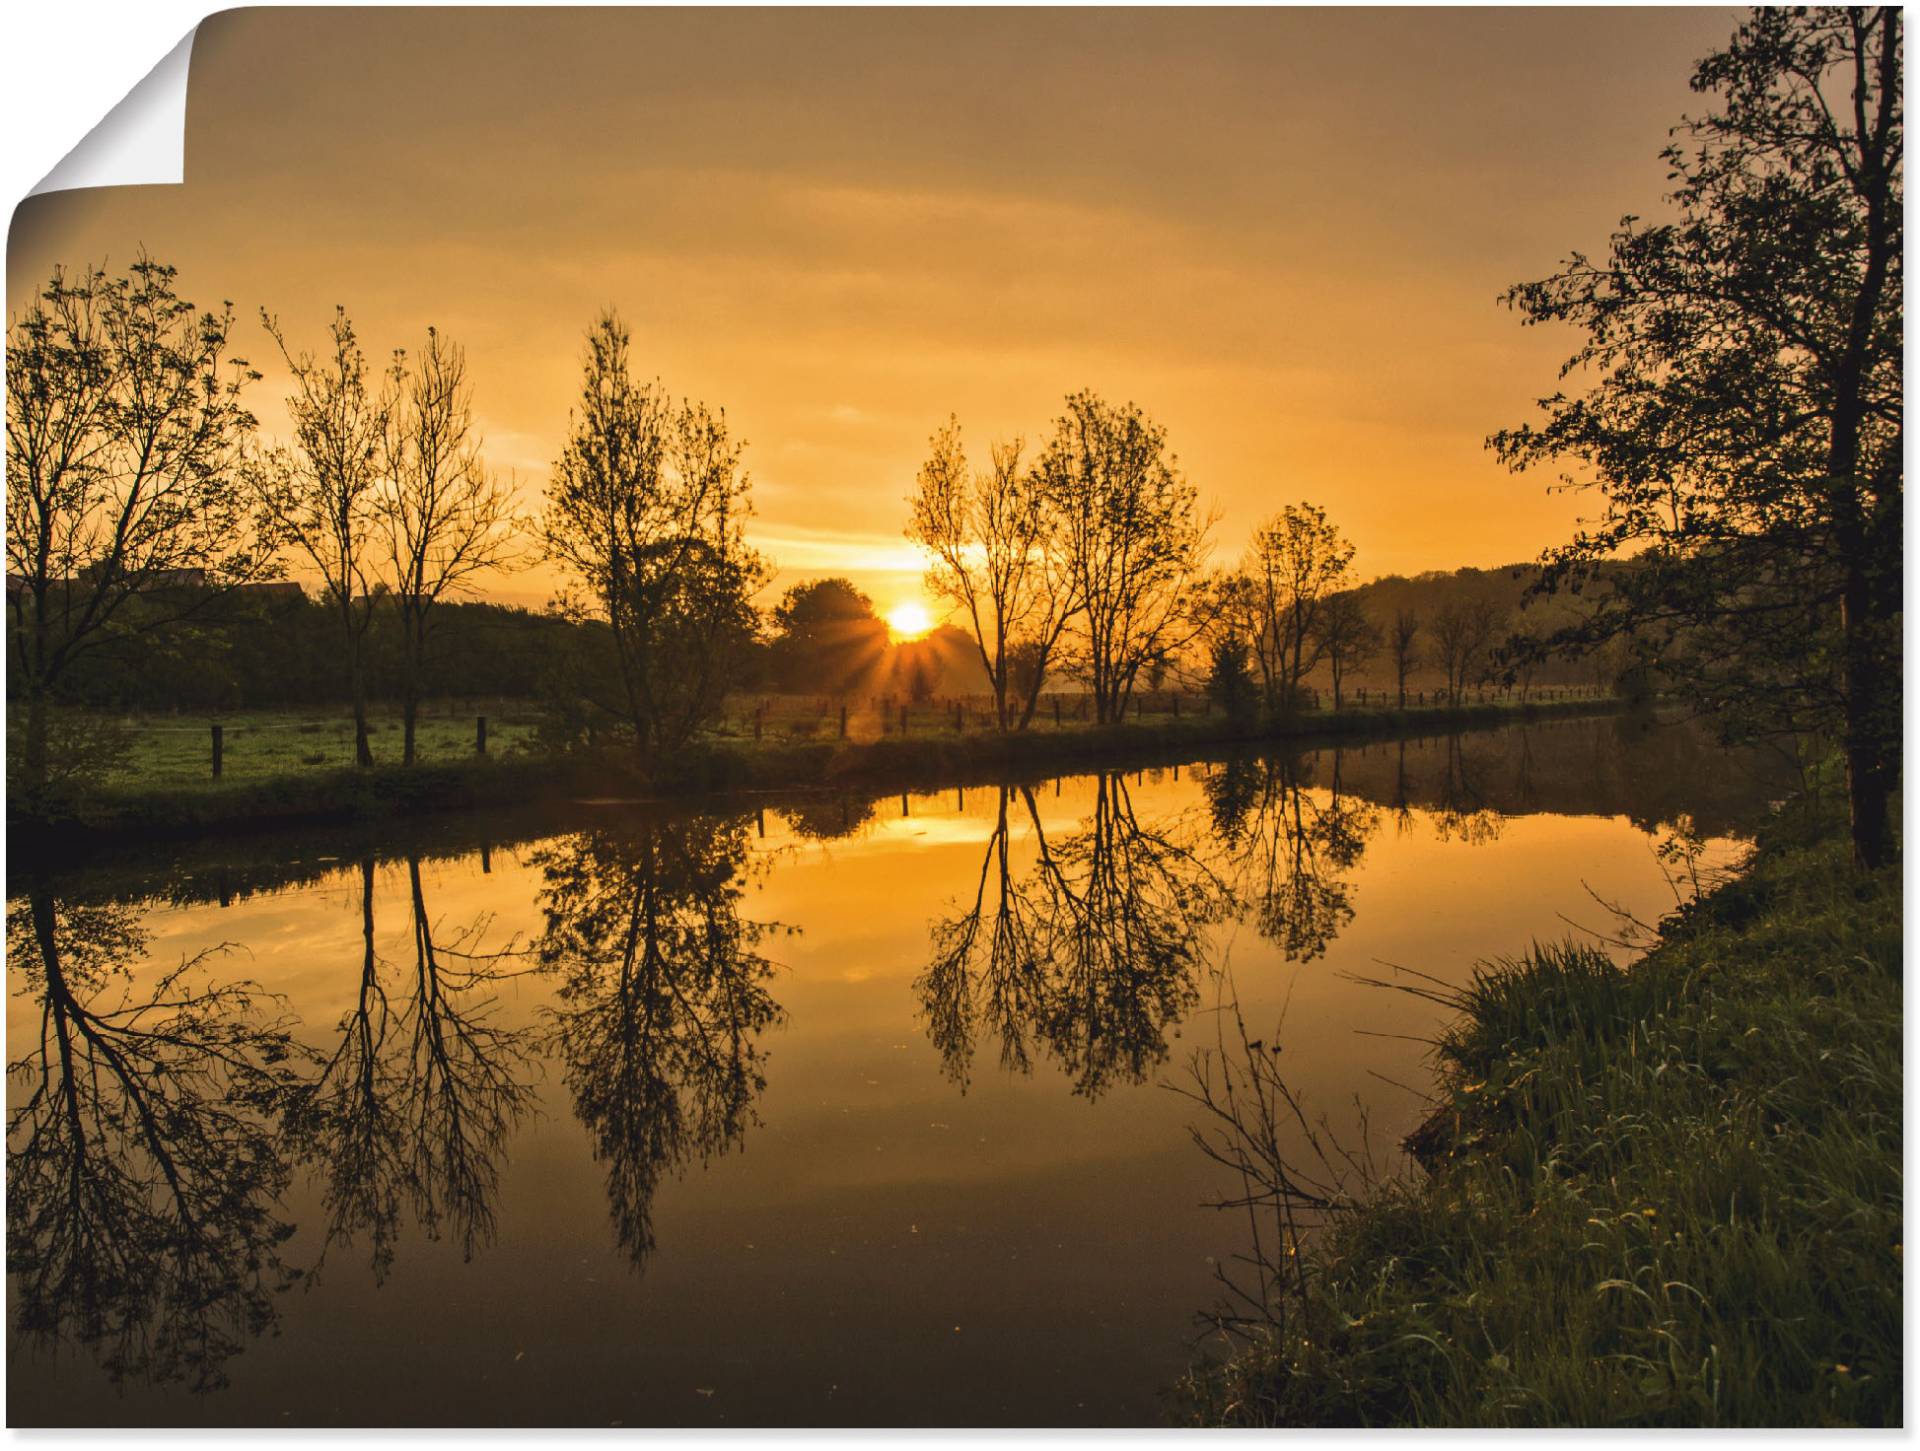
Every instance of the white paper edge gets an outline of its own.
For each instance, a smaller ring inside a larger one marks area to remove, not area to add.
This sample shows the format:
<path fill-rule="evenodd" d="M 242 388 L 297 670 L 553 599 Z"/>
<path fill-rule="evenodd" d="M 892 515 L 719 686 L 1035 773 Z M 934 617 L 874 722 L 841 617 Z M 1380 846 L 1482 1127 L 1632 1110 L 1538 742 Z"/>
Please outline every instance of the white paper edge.
<path fill-rule="evenodd" d="M 31 196 L 54 191 L 105 186 L 181 184 L 184 180 L 186 102 L 191 53 L 196 26 L 27 194 Z"/>

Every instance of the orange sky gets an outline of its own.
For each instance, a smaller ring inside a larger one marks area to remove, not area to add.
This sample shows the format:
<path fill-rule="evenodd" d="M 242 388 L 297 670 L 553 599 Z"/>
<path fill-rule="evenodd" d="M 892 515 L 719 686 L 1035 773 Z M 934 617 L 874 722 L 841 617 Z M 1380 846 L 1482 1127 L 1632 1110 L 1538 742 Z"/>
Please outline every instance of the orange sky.
<path fill-rule="evenodd" d="M 565 431 L 584 326 L 608 302 L 634 327 L 636 360 L 675 391 L 722 404 L 748 448 L 759 511 L 753 539 L 793 579 L 843 572 L 888 608 L 919 593 L 902 505 L 930 433 L 954 411 L 979 456 L 995 434 L 1042 435 L 1064 395 L 1083 387 L 1137 401 L 1166 426 L 1188 474 L 1221 510 L 1220 553 L 1236 556 L 1250 526 L 1288 500 L 1321 502 L 1357 543 L 1363 575 L 1513 561 L 1564 535 L 1580 505 L 1499 467 L 1481 443 L 1551 388 L 1569 339 L 1525 330 L 1495 299 L 1507 284 L 1547 273 L 1569 249 L 1600 250 L 1620 213 L 1658 211 L 1665 131 L 1690 105 L 1690 63 L 1731 34 L 1732 10 L 756 11 L 335 9 L 226 11 L 202 24 L 193 56 L 185 185 L 56 193 L 18 208 L 8 245 L 9 315 L 57 260 L 127 262 L 138 245 L 179 266 L 185 296 L 236 302 L 245 352 L 262 363 L 261 303 L 307 344 L 342 301 L 372 351 L 416 343 L 431 322 L 468 346 L 490 463 L 517 471 L 532 508 Z M 492 596 L 537 604 L 551 581 L 537 572 L 490 586 Z M 269 430 L 282 421 L 272 372 L 251 399 Z"/>

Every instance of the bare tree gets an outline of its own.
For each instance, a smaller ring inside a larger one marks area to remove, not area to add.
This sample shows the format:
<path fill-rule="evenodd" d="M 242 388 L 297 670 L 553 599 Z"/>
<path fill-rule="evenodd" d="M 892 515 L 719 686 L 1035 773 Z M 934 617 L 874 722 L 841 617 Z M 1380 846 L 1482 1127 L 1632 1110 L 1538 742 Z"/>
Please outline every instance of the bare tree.
<path fill-rule="evenodd" d="M 1328 599 L 1349 584 L 1354 549 L 1317 505 L 1290 505 L 1255 530 L 1242 570 L 1244 581 L 1239 587 L 1270 709 L 1296 709 L 1304 680 L 1319 661 L 1323 650 L 1320 623 Z"/>
<path fill-rule="evenodd" d="M 472 415 L 472 397 L 464 349 L 429 327 L 425 345 L 388 412 L 383 457 L 386 482 L 376 499 L 377 522 L 387 553 L 402 636 L 403 765 L 416 760 L 416 722 L 433 607 L 442 597 L 468 590 L 475 575 L 517 564 L 518 524 L 511 485 L 486 469 Z"/>
<path fill-rule="evenodd" d="M 1212 519 L 1200 515 L 1196 492 L 1167 450 L 1165 432 L 1135 405 L 1112 406 L 1088 391 L 1072 395 L 1036 465 L 1038 488 L 1059 521 L 1059 556 L 1077 607 L 1068 633 L 1075 665 L 1090 688 L 1098 723 L 1120 720 L 1142 671 L 1175 658 L 1202 633 L 1206 623 L 1205 593 L 1199 586 Z"/>
<path fill-rule="evenodd" d="M 1387 638 L 1387 646 L 1392 660 L 1395 673 L 1398 706 L 1404 708 L 1406 701 L 1406 684 L 1408 676 L 1419 660 L 1418 640 L 1422 624 L 1416 612 L 1403 606 L 1396 613 Z"/>
<path fill-rule="evenodd" d="M 1456 599 L 1448 600 L 1435 614 L 1431 629 L 1438 661 L 1445 673 L 1450 702 L 1457 704 L 1462 690 L 1483 662 L 1502 623 L 1503 611 L 1489 600 Z"/>
<path fill-rule="evenodd" d="M 1022 441 L 994 443 L 987 470 L 970 471 L 956 419 L 952 419 L 932 437 L 929 457 L 920 468 L 906 535 L 928 554 L 927 588 L 963 610 L 992 689 L 999 729 L 1025 728 L 1030 721 L 1049 662 L 1072 613 L 1075 598 L 1060 555 L 1052 510 L 1035 474 L 1021 466 Z"/>
<path fill-rule="evenodd" d="M 262 311 L 262 321 L 293 375 L 293 389 L 286 402 L 294 430 L 294 445 L 265 449 L 250 471 L 261 509 L 263 533 L 298 552 L 320 576 L 329 605 L 338 612 L 347 658 L 358 767 L 374 765 L 368 732 L 365 640 L 376 601 L 373 585 L 378 499 L 386 438 L 405 375 L 398 359 L 384 376 L 372 375 L 345 308 L 338 308 L 328 330 L 329 347 L 321 354 L 292 352 L 276 318 Z"/>
<path fill-rule="evenodd" d="M 1327 662 L 1331 678 L 1334 709 L 1342 706 L 1344 680 L 1378 654 L 1382 644 L 1382 633 L 1366 612 L 1356 591 L 1348 590 L 1327 598 L 1321 607 L 1315 633 L 1318 651 Z"/>
<path fill-rule="evenodd" d="M 268 566 L 246 527 L 248 502 L 232 467 L 255 422 L 240 401 L 241 390 L 258 375 L 227 355 L 233 310 L 201 313 L 174 292 L 175 270 L 142 255 L 122 278 L 92 267 L 71 275 L 57 268 L 45 288 L 9 326 L 7 345 L 6 490 L 7 607 L 13 636 L 11 663 L 26 716 L 19 768 L 28 796 L 39 798 L 49 782 L 49 713 L 59 682 L 74 662 L 100 649 L 167 628 Z"/>

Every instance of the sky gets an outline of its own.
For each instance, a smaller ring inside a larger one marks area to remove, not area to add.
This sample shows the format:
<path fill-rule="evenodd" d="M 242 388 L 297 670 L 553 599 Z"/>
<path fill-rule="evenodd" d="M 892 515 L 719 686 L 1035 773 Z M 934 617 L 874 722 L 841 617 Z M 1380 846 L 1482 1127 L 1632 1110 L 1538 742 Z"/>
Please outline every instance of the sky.
<path fill-rule="evenodd" d="M 514 475 L 531 512 L 565 438 L 587 324 L 611 304 L 632 327 L 636 365 L 675 393 L 724 407 L 754 480 L 752 540 L 779 568 L 772 590 L 827 573 L 850 576 L 885 611 L 920 597 L 920 562 L 900 531 L 927 437 L 953 413 L 980 463 L 994 438 L 1043 439 L 1065 396 L 1085 387 L 1155 417 L 1217 521 L 1216 558 L 1237 558 L 1252 527 L 1290 501 L 1319 503 L 1355 543 L 1361 576 L 1513 563 L 1567 536 L 1582 512 L 1581 496 L 1505 470 L 1483 444 L 1553 390 L 1572 335 L 1522 327 L 1499 295 L 1578 251 L 1601 252 L 1621 215 L 1661 213 L 1667 129 L 1701 103 L 1686 86 L 1693 62 L 1729 37 L 1732 9 L 628 10 L 349 9 L 224 11 L 201 25 L 191 62 L 185 184 L 48 193 L 15 211 L 6 260 L 10 320 L 56 263 L 125 265 L 140 248 L 178 267 L 184 297 L 236 305 L 240 350 L 268 375 L 248 396 L 267 434 L 283 431 L 285 381 L 256 318 L 264 305 L 300 347 L 317 345 L 336 304 L 345 304 L 371 354 L 418 345 L 430 324 L 467 346 L 488 463 Z M 537 606 L 557 580 L 542 567 L 483 582 L 488 597 Z"/>

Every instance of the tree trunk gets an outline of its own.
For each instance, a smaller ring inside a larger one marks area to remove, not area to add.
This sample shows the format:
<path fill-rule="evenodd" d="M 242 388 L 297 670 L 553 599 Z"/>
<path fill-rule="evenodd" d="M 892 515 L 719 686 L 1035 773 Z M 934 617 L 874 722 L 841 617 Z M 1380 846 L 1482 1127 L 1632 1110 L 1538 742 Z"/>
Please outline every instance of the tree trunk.
<path fill-rule="evenodd" d="M 1852 841 L 1856 864 L 1869 869 L 1885 866 L 1896 858 L 1890 803 L 1900 778 L 1898 681 L 1888 681 L 1883 662 L 1877 659 L 1875 634 L 1894 625 L 1876 618 L 1867 570 L 1857 562 L 1850 563 L 1842 604 L 1845 641 L 1845 711 L 1844 744 Z"/>
<path fill-rule="evenodd" d="M 403 729 L 403 745 L 402 766 L 412 767 L 416 760 L 416 729 L 421 659 L 423 652 L 418 633 L 421 622 L 410 620 L 402 622 L 405 626 L 402 695 Z"/>
<path fill-rule="evenodd" d="M 355 735 L 356 767 L 369 768 L 375 764 L 370 742 L 364 669 L 361 642 L 356 638 L 351 651 L 351 690 Z"/>

